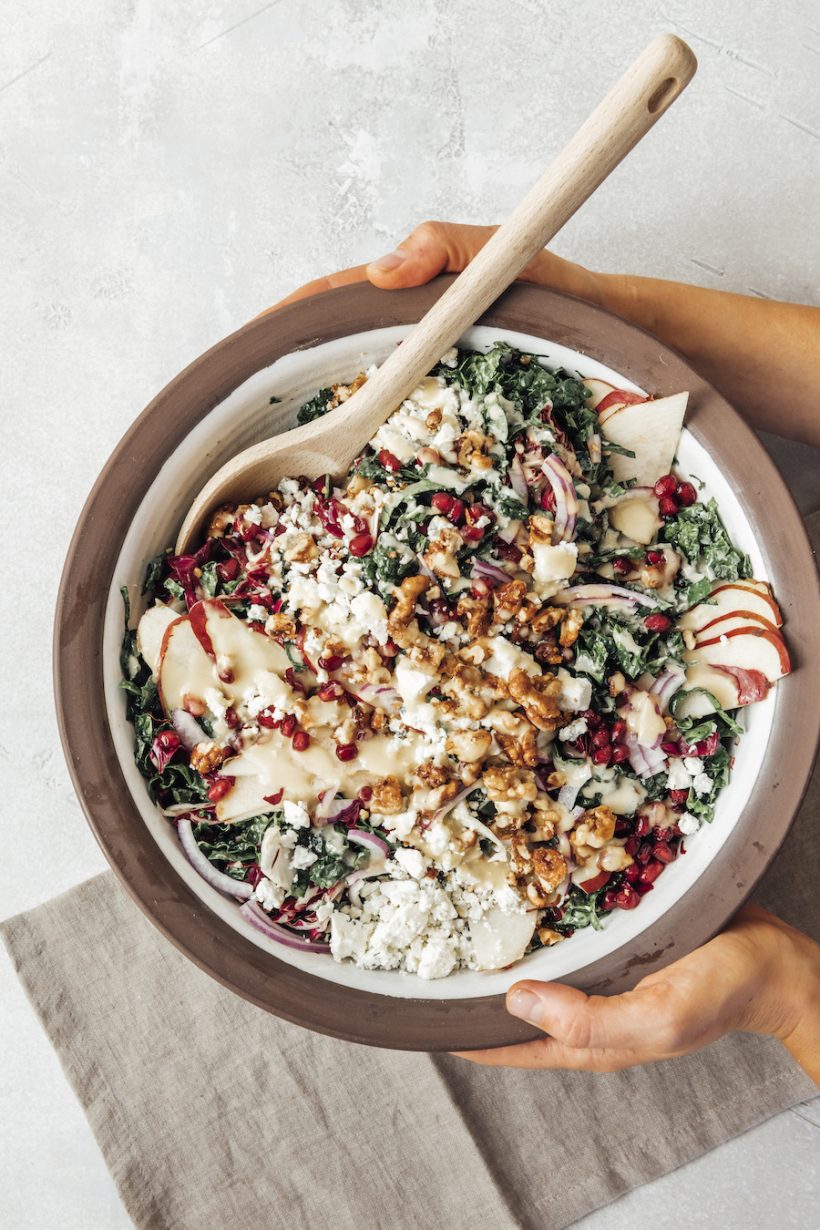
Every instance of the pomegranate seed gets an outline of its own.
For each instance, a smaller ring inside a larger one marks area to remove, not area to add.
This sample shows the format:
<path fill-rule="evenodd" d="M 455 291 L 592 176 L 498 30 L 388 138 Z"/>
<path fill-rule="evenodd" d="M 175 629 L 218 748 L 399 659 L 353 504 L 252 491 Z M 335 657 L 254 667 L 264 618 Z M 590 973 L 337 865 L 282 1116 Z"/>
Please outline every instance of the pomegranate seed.
<path fill-rule="evenodd" d="M 600 749 L 609 745 L 611 741 L 611 737 L 610 732 L 606 726 L 601 726 L 591 734 L 591 742 L 594 747 Z"/>
<path fill-rule="evenodd" d="M 372 549 L 374 545 L 374 540 L 372 536 L 369 532 L 365 532 L 356 535 L 349 541 L 348 546 L 349 553 L 355 557 L 362 557 L 368 554 Z"/>
<path fill-rule="evenodd" d="M 639 882 L 643 884 L 650 884 L 654 882 L 661 873 L 664 866 L 662 862 L 652 860 L 648 863 L 640 870 L 638 878 Z"/>
<path fill-rule="evenodd" d="M 498 537 L 493 538 L 493 545 L 496 555 L 501 559 L 511 562 L 517 563 L 521 558 L 521 551 L 513 544 L 508 544 Z"/>
<path fill-rule="evenodd" d="M 235 781 L 234 777 L 225 775 L 216 779 L 207 792 L 208 799 L 212 802 L 217 802 L 225 796 L 233 786 Z"/>
<path fill-rule="evenodd" d="M 582 717 L 586 722 L 589 729 L 594 730 L 601 726 L 604 720 L 602 716 L 592 709 L 583 712 Z"/>
<path fill-rule="evenodd" d="M 661 865 L 671 863 L 677 856 L 677 851 L 671 846 L 665 842 L 658 842 L 655 846 L 654 851 L 654 855 Z"/>
<path fill-rule="evenodd" d="M 639 863 L 644 864 L 648 863 L 652 856 L 653 851 L 651 843 L 647 842 L 642 842 L 634 857 Z"/>
<path fill-rule="evenodd" d="M 485 533 L 485 529 L 474 526 L 467 526 L 460 531 L 465 541 L 474 542 L 482 541 Z"/>
<path fill-rule="evenodd" d="M 669 798 L 672 803 L 676 805 L 681 805 L 687 802 L 689 791 L 684 789 L 678 789 L 669 791 Z"/>
<path fill-rule="evenodd" d="M 281 726 L 281 733 L 287 738 L 291 738 L 296 730 L 297 722 L 295 715 L 289 714 L 282 719 Z"/>
<path fill-rule="evenodd" d="M 257 721 L 260 726 L 267 729 L 278 729 L 281 725 L 281 719 L 276 719 L 270 710 L 262 710 L 257 717 Z"/>
<path fill-rule="evenodd" d="M 318 666 L 322 669 L 331 672 L 337 671 L 343 665 L 343 658 L 337 654 L 331 654 L 324 657 L 319 657 L 318 662 Z"/>
<path fill-rule="evenodd" d="M 364 802 L 369 802 L 372 797 L 373 789 L 371 786 L 364 786 L 359 790 L 358 795 L 359 799 Z"/>
<path fill-rule="evenodd" d="M 639 837 L 632 835 L 634 836 L 629 837 L 625 843 L 624 848 L 627 854 L 634 857 L 639 847 L 640 843 Z"/>
<path fill-rule="evenodd" d="M 612 746 L 612 764 L 619 764 L 624 762 L 629 759 L 630 752 L 628 747 L 623 742 Z"/>
<path fill-rule="evenodd" d="M 616 574 L 623 576 L 631 572 L 633 568 L 632 562 L 628 557 L 622 556 L 614 557 L 613 564 L 613 569 Z"/>
<path fill-rule="evenodd" d="M 668 826 L 664 827 L 659 827 L 654 830 L 652 834 L 653 840 L 656 842 L 667 842 L 671 840 L 674 835 L 673 829 Z"/>
<path fill-rule="evenodd" d="M 225 712 L 224 718 L 227 726 L 232 729 L 236 729 L 241 724 L 240 719 L 233 706 L 229 706 Z"/>
<path fill-rule="evenodd" d="M 651 566 L 659 566 L 663 565 L 665 561 L 665 557 L 663 552 L 658 550 L 651 550 L 646 553 L 645 560 Z"/>
<path fill-rule="evenodd" d="M 377 454 L 377 459 L 380 465 L 393 472 L 400 471 L 402 463 L 399 458 L 387 449 L 383 449 Z"/>
<path fill-rule="evenodd" d="M 639 881 L 632 886 L 637 894 L 639 894 L 639 898 L 654 890 L 654 884 L 650 883 L 646 883 Z"/>
<path fill-rule="evenodd" d="M 621 816 L 616 816 L 614 835 L 617 837 L 629 837 L 632 833 L 632 823 L 627 817 Z"/>
<path fill-rule="evenodd" d="M 688 482 L 682 482 L 677 485 L 676 497 L 680 505 L 687 507 L 692 505 L 698 500 L 697 492 L 694 486 Z"/>
<path fill-rule="evenodd" d="M 611 731 L 612 742 L 621 742 L 627 734 L 627 727 L 625 721 L 618 719 L 613 724 Z"/>
<path fill-rule="evenodd" d="M 336 746 L 335 752 L 338 759 L 343 762 L 348 762 L 358 757 L 358 749 L 354 742 Z"/>
<path fill-rule="evenodd" d="M 457 525 L 463 521 L 465 508 L 463 501 L 459 499 L 454 499 L 451 509 L 447 515 L 449 520 Z"/>
<path fill-rule="evenodd" d="M 392 639 L 388 639 L 383 646 L 379 646 L 378 649 L 379 654 L 383 657 L 394 657 L 398 652 L 399 647 L 397 645 Z"/>
<path fill-rule="evenodd" d="M 238 559 L 231 557 L 229 560 L 218 563 L 216 568 L 217 574 L 223 582 L 228 582 L 236 578 L 240 570 L 240 565 Z"/>
<path fill-rule="evenodd" d="M 278 791 L 268 796 L 263 796 L 264 801 L 275 807 L 281 801 L 285 790 L 281 787 Z"/>
<path fill-rule="evenodd" d="M 664 497 L 674 496 L 678 488 L 678 481 L 673 474 L 668 473 L 657 480 L 654 485 L 654 494 L 660 499 Z"/>
<path fill-rule="evenodd" d="M 677 500 L 674 496 L 664 496 L 659 502 L 659 510 L 662 516 L 666 518 L 670 518 L 676 516 L 679 510 L 679 506 Z"/>
<path fill-rule="evenodd" d="M 483 518 L 487 518 L 490 524 L 494 523 L 495 517 L 491 509 L 480 502 L 476 502 L 465 507 L 465 518 L 468 524 L 472 525 Z"/>
<path fill-rule="evenodd" d="M 634 827 L 636 836 L 640 837 L 644 837 L 650 832 L 650 824 L 648 818 L 643 815 L 636 816 Z"/>
<path fill-rule="evenodd" d="M 292 742 L 292 746 L 295 752 L 304 752 L 309 746 L 311 741 L 310 736 L 306 731 L 298 731 L 293 735 Z"/>
<path fill-rule="evenodd" d="M 624 876 L 625 880 L 630 883 L 635 883 L 642 876 L 642 869 L 639 864 L 634 863 L 625 869 Z"/>
<path fill-rule="evenodd" d="M 607 746 L 596 748 L 592 753 L 591 759 L 595 765 L 608 765 L 611 759 L 612 753 L 611 746 Z"/>
<path fill-rule="evenodd" d="M 451 512 L 456 501 L 454 497 L 444 492 L 438 492 L 433 494 L 431 500 L 431 504 L 441 515 L 448 516 Z"/>
<path fill-rule="evenodd" d="M 539 500 L 539 504 L 542 509 L 546 511 L 554 511 L 555 507 L 555 495 L 551 486 L 547 484 L 542 491 Z"/>
<path fill-rule="evenodd" d="M 305 685 L 299 680 L 293 667 L 289 667 L 284 672 L 283 676 L 285 680 L 293 690 L 305 696 L 306 692 Z"/>
<path fill-rule="evenodd" d="M 338 700 L 342 697 L 344 690 L 340 684 L 331 681 L 323 685 L 318 691 L 319 699 L 325 702 L 330 702 Z"/>
<path fill-rule="evenodd" d="M 604 892 L 600 902 L 600 906 L 604 911 L 609 911 L 617 907 L 617 902 L 618 890 L 609 889 Z"/>
<path fill-rule="evenodd" d="M 671 626 L 671 621 L 666 615 L 659 613 L 653 613 L 645 617 L 644 622 L 644 626 L 650 631 L 660 633 L 667 631 Z"/>
<path fill-rule="evenodd" d="M 624 884 L 616 891 L 616 904 L 619 909 L 631 909 L 636 908 L 639 903 L 640 898 L 634 887 L 628 884 Z"/>

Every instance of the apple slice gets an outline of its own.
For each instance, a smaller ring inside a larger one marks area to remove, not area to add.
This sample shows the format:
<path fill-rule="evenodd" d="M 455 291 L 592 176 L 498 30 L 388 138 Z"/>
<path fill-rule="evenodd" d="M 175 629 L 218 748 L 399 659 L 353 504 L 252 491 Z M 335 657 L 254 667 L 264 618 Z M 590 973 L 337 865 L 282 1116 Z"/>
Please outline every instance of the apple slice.
<path fill-rule="evenodd" d="M 623 389 L 615 389 L 604 397 L 598 404 L 596 408 L 601 416 L 612 407 L 621 408 L 626 405 L 643 403 L 651 399 L 647 395 Z"/>
<path fill-rule="evenodd" d="M 500 969 L 511 965 L 522 957 L 532 937 L 535 928 L 537 915 L 535 911 L 520 913 L 506 913 L 499 909 L 479 920 L 469 922 L 470 936 L 478 968 L 482 970 Z"/>
<path fill-rule="evenodd" d="M 152 675 L 156 678 L 164 634 L 170 625 L 181 617 L 173 609 L 162 603 L 158 603 L 145 611 L 138 624 L 136 635 L 136 644 L 138 651 L 151 670 Z"/>
<path fill-rule="evenodd" d="M 720 601 L 725 593 L 730 593 L 734 598 L 736 607 L 751 605 L 751 609 L 758 610 L 779 627 L 783 624 L 783 619 L 778 605 L 772 597 L 771 589 L 768 583 L 748 579 L 743 581 L 724 583 L 712 590 L 712 596 Z"/>
<path fill-rule="evenodd" d="M 736 668 L 760 672 L 772 684 L 788 673 L 791 668 L 787 649 L 781 635 L 753 625 L 748 625 L 728 632 L 723 636 L 714 637 L 698 643 L 694 649 L 686 651 L 685 658 L 687 662 L 705 662 L 717 667 Z"/>
<path fill-rule="evenodd" d="M 631 479 L 644 486 L 653 486 L 657 479 L 670 471 L 677 448 L 688 400 L 688 393 L 680 393 L 665 398 L 625 406 L 606 419 L 604 434 L 606 439 L 633 452 L 635 457 L 627 457 L 614 452 L 609 454 L 609 462 L 616 481 L 622 482 Z"/>
<path fill-rule="evenodd" d="M 609 522 L 618 531 L 639 544 L 646 545 L 652 541 L 662 523 L 657 512 L 657 504 L 642 496 L 622 500 L 609 510 Z"/>
<path fill-rule="evenodd" d="M 233 698 L 241 698 L 246 691 L 251 688 L 260 674 L 266 672 L 282 675 L 292 664 L 283 648 L 261 631 L 257 631 L 235 616 L 220 601 L 207 599 L 197 603 L 191 608 L 190 615 L 192 628 L 204 652 L 213 660 L 219 680 L 224 691 Z"/>
<path fill-rule="evenodd" d="M 779 628 L 782 624 L 782 617 L 778 607 L 769 594 L 751 586 L 748 582 L 720 585 L 712 590 L 708 601 L 699 603 L 683 614 L 677 625 L 681 628 L 700 629 L 725 615 L 747 613 L 751 623 L 762 620 Z"/>
<path fill-rule="evenodd" d="M 758 628 L 778 634 L 778 629 L 769 620 L 755 613 L 744 611 L 736 611 L 723 614 L 703 625 L 695 632 L 697 644 L 726 634 L 738 628 Z"/>
<path fill-rule="evenodd" d="M 601 379 L 595 378 L 583 379 L 582 383 L 589 393 L 585 403 L 592 408 L 596 408 L 603 399 L 611 394 L 614 390 L 614 386 L 610 383 Z"/>
<path fill-rule="evenodd" d="M 159 656 L 157 674 L 159 698 L 168 716 L 176 709 L 191 711 L 190 702 L 202 706 L 200 713 L 205 711 L 204 697 L 207 690 L 219 686 L 212 661 L 203 649 L 195 634 L 188 617 L 180 617 L 168 626 L 164 635 Z"/>

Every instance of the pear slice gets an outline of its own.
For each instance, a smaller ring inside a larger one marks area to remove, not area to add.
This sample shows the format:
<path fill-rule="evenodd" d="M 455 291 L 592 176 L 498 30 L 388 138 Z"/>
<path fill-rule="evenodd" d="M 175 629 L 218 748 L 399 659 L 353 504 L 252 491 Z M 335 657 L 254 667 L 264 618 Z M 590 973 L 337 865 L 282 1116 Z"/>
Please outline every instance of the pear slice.
<path fill-rule="evenodd" d="M 688 400 L 688 393 L 684 392 L 657 400 L 625 405 L 607 417 L 602 427 L 605 439 L 633 452 L 635 456 L 629 457 L 614 452 L 609 454 L 609 462 L 616 480 L 622 482 L 633 478 L 639 486 L 652 486 L 663 475 L 669 473 L 675 457 Z"/>
<path fill-rule="evenodd" d="M 157 675 L 163 639 L 167 630 L 180 616 L 173 609 L 162 603 L 158 603 L 145 611 L 138 624 L 136 635 L 136 643 L 138 651 L 149 667 L 153 676 Z"/>
<path fill-rule="evenodd" d="M 521 958 L 532 938 L 535 929 L 537 913 L 533 911 L 522 913 L 507 913 L 499 909 L 479 920 L 470 922 L 470 935 L 478 967 L 483 970 L 501 969 L 513 964 Z"/>

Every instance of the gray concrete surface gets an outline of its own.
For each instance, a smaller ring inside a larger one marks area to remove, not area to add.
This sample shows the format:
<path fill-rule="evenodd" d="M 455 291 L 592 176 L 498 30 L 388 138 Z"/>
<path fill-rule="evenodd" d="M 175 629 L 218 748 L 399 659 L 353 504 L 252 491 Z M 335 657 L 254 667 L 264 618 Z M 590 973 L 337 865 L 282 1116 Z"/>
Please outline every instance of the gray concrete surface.
<path fill-rule="evenodd" d="M 2 915 L 53 897 L 104 866 L 71 792 L 56 735 L 49 676 L 51 614 L 62 558 L 80 506 L 111 447 L 155 391 L 204 348 L 307 278 L 390 250 L 416 221 L 433 216 L 491 222 L 504 214 L 650 36 L 671 28 L 690 40 L 702 66 L 687 95 L 558 239 L 557 251 L 595 267 L 667 276 L 764 296 L 818 302 L 816 202 L 820 172 L 820 13 L 812 0 L 618 2 L 608 0 L 185 0 L 9 0 L 0 12 L 0 508 L 10 555 L 1 595 L 6 678 L 0 715 Z M 0 969 L 4 1061 L 0 1068 L 0 1220 L 12 1229 L 113 1230 L 128 1223 L 84 1119 L 4 957 Z M 743 1228 L 813 1224 L 819 1111 L 817 1103 L 782 1116 L 589 1218 L 582 1225 Z M 820 503 L 807 452 L 774 445 L 787 475 L 799 468 L 802 506 Z"/>

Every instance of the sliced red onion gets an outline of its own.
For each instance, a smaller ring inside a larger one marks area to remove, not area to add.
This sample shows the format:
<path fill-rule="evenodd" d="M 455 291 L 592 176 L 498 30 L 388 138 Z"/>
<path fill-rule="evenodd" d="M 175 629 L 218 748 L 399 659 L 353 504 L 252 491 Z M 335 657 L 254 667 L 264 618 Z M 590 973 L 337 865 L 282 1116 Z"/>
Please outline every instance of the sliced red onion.
<path fill-rule="evenodd" d="M 516 454 L 509 468 L 508 476 L 510 484 L 514 492 L 526 507 L 529 501 L 529 489 L 520 456 Z"/>
<path fill-rule="evenodd" d="M 556 605 L 611 605 L 614 601 L 657 608 L 657 601 L 637 591 L 613 584 L 602 583 L 574 586 L 560 591 L 550 600 Z"/>
<path fill-rule="evenodd" d="M 191 820 L 179 819 L 177 826 L 181 845 L 191 865 L 206 882 L 219 891 L 234 898 L 247 899 L 253 895 L 253 888 L 249 882 L 236 880 L 215 868 L 199 846 L 194 835 Z"/>
<path fill-rule="evenodd" d="M 555 498 L 554 537 L 557 542 L 570 541 L 574 538 L 577 521 L 578 502 L 570 473 L 558 455 L 553 453 L 545 458 L 542 468 L 550 484 Z"/>
<path fill-rule="evenodd" d="M 383 685 L 367 683 L 363 683 L 356 686 L 355 695 L 364 702 L 391 714 L 397 714 L 401 708 L 402 699 L 399 693 L 393 688 L 387 685 Z M 505 580 L 510 578 L 505 576 Z"/>
<path fill-rule="evenodd" d="M 655 695 L 662 715 L 666 713 L 671 699 L 686 681 L 685 671 L 680 667 L 673 665 L 664 670 L 653 682 L 648 690 Z"/>
<path fill-rule="evenodd" d="M 471 815 L 469 821 L 465 822 L 465 827 L 472 829 L 479 835 L 492 843 L 504 856 L 505 861 L 508 857 L 506 848 L 501 840 L 490 828 Z"/>
<path fill-rule="evenodd" d="M 453 798 L 444 804 L 432 817 L 432 822 L 439 821 L 454 807 L 476 789 L 475 784 L 464 788 Z"/>
<path fill-rule="evenodd" d="M 279 924 L 272 921 L 255 901 L 251 900 L 244 903 L 240 908 L 239 912 L 250 924 L 268 938 L 274 941 L 297 951 L 321 954 L 329 954 L 330 949 L 328 944 L 299 938 L 296 934 Z"/>
<path fill-rule="evenodd" d="M 667 759 L 666 755 L 659 747 L 648 747 L 640 744 L 633 732 L 627 732 L 624 741 L 629 750 L 629 762 L 635 773 L 642 778 L 653 776 L 661 770 L 666 763 Z"/>
<path fill-rule="evenodd" d="M 347 831 L 347 840 L 351 843 L 365 847 L 382 855 L 386 858 L 390 856 L 392 852 L 390 847 L 386 841 L 370 832 L 353 828 Z"/>
<path fill-rule="evenodd" d="M 174 804 L 168 807 L 161 809 L 163 815 L 169 818 L 176 818 L 194 812 L 198 813 L 214 809 L 215 805 L 211 802 L 203 802 L 198 804 L 182 803 Z"/>
<path fill-rule="evenodd" d="M 473 562 L 472 569 L 473 576 L 483 579 L 489 580 L 503 584 L 510 580 L 510 574 L 506 572 L 496 564 L 480 558 L 476 558 Z"/>
<path fill-rule="evenodd" d="M 583 806 L 579 805 L 572 808 L 570 813 L 573 820 L 577 820 L 584 812 L 586 810 Z"/>
<path fill-rule="evenodd" d="M 171 713 L 171 722 L 183 745 L 188 751 L 192 750 L 197 744 L 206 740 L 205 732 L 193 716 L 183 709 L 174 709 Z"/>

